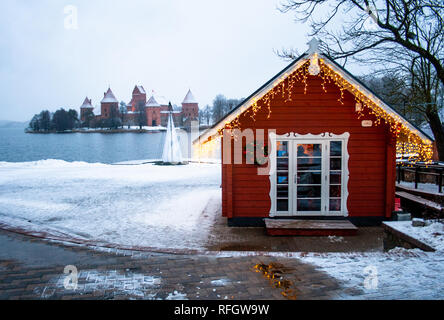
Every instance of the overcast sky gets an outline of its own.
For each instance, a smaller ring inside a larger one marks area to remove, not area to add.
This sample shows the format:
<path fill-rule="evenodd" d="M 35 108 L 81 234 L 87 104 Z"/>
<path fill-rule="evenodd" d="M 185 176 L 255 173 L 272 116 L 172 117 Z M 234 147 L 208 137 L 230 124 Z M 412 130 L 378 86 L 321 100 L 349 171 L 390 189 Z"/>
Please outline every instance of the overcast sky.
<path fill-rule="evenodd" d="M 43 109 L 54 111 L 60 107 L 79 109 L 86 95 L 91 98 L 94 106 L 99 104 L 104 92 L 110 85 L 118 100 L 128 102 L 135 84 L 142 84 L 148 92 L 152 90 L 179 105 L 190 87 L 202 107 L 210 103 L 219 92 L 230 98 L 246 97 L 289 63 L 277 57 L 272 50 L 295 46 L 301 53 L 306 50 L 308 27 L 294 22 L 293 15 L 280 13 L 277 9 L 278 0 L 112 0 L 34 0 L 0 1 L 0 86 L 1 100 L 0 119 L 25 121 Z M 66 29 L 65 24 L 68 15 L 63 12 L 66 5 L 75 5 L 78 15 L 78 30 Z"/>

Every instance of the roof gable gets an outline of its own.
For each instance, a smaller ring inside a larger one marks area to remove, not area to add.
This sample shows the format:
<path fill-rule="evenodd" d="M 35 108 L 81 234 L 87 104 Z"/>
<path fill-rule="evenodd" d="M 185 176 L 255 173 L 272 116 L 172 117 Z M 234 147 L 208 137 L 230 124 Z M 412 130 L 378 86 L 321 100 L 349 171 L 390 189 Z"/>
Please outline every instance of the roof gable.
<path fill-rule="evenodd" d="M 147 107 L 160 107 L 160 105 L 156 100 L 154 96 L 151 96 L 149 100 L 147 101 L 146 106 Z"/>
<path fill-rule="evenodd" d="M 184 104 L 188 103 L 192 104 L 190 103 L 197 103 L 196 99 L 195 98 L 190 89 L 189 90 L 184 99 L 182 103 Z"/>
<path fill-rule="evenodd" d="M 138 85 L 137 84 L 133 90 L 133 94 L 138 94 L 136 93 L 142 94 L 146 94 L 145 89 L 142 87 L 144 86 Z"/>
<path fill-rule="evenodd" d="M 104 97 L 101 101 L 101 103 L 118 103 L 118 102 L 111 89 L 109 88 L 105 94 L 104 93 Z"/>
<path fill-rule="evenodd" d="M 83 103 L 80 108 L 93 108 L 91 101 L 92 100 L 87 98 L 89 97 L 86 97 Z"/>
<path fill-rule="evenodd" d="M 426 145 L 430 145 L 433 139 L 419 129 L 386 103 L 359 80 L 346 70 L 328 57 L 322 54 L 315 52 L 311 54 L 305 53 L 291 63 L 252 94 L 231 111 L 223 118 L 200 136 L 195 142 L 204 143 L 214 138 L 218 137 L 225 128 L 231 128 L 232 124 L 236 122 L 241 114 L 252 108 L 258 107 L 258 101 L 262 99 L 270 101 L 274 89 L 283 84 L 288 77 L 296 72 L 313 72 L 321 77 L 327 77 L 340 87 L 341 91 L 346 90 L 350 92 L 355 96 L 357 100 L 362 102 L 363 106 L 371 109 L 378 119 L 381 118 L 386 121 L 397 134 L 403 133 L 414 137 L 413 141 Z M 319 65 L 312 63 L 313 58 Z"/>

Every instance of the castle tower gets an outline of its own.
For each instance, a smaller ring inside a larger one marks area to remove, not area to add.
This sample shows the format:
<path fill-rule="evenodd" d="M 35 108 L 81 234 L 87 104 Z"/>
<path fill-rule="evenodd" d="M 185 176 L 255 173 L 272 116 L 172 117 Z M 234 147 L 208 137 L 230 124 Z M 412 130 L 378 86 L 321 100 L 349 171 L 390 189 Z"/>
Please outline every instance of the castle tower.
<path fill-rule="evenodd" d="M 86 115 L 91 112 L 93 112 L 93 107 L 91 101 L 92 100 L 87 98 L 89 97 L 86 97 L 83 103 L 80 108 L 80 116 L 81 122 L 85 122 L 86 118 Z"/>
<path fill-rule="evenodd" d="M 118 101 L 114 95 L 110 88 L 109 87 L 108 92 L 104 93 L 104 97 L 101 101 L 101 118 L 105 118 L 105 119 L 109 118 L 116 117 L 119 115 L 119 110 Z"/>
<path fill-rule="evenodd" d="M 191 121 L 198 119 L 199 110 L 198 103 L 195 98 L 190 89 L 189 90 L 182 103 L 182 115 L 183 123 L 186 127 L 191 125 Z"/>
<path fill-rule="evenodd" d="M 161 124 L 161 106 L 156 100 L 154 96 L 155 95 L 152 95 L 145 105 L 146 109 L 147 125 L 150 126 L 160 126 Z"/>
<path fill-rule="evenodd" d="M 131 112 L 135 112 L 137 108 L 138 103 L 143 103 L 145 106 L 146 102 L 146 92 L 142 85 L 136 85 L 133 90 L 132 94 L 132 98 L 130 102 L 127 105 L 127 111 Z"/>

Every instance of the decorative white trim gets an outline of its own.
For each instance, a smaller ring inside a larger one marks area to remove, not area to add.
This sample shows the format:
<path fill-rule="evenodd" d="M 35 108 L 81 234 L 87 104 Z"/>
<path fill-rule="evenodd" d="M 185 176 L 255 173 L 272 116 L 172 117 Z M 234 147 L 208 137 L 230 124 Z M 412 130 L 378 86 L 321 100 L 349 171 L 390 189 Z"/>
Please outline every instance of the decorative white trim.
<path fill-rule="evenodd" d="M 348 132 L 338 135 L 327 132 L 316 135 L 312 134 L 300 134 L 292 132 L 281 135 L 277 135 L 273 132 L 269 132 L 270 150 L 269 155 L 270 171 L 269 175 L 270 185 L 270 189 L 269 194 L 271 205 L 269 213 L 270 217 L 281 216 L 308 216 L 312 215 L 335 216 L 348 216 L 347 202 L 348 198 L 348 185 L 349 175 L 348 164 L 349 160 L 348 147 L 348 142 L 350 135 Z M 327 148 L 323 150 L 322 165 L 323 171 L 322 178 L 325 185 L 322 189 L 322 206 L 320 212 L 297 212 L 293 209 L 295 201 L 293 197 L 295 184 L 294 181 L 294 164 L 296 151 L 294 149 L 295 142 L 302 142 L 319 143 Z M 342 141 L 341 193 L 341 211 L 335 212 L 329 211 L 327 206 L 329 197 L 328 193 L 329 179 L 329 144 L 325 143 L 332 141 Z M 289 141 L 288 148 L 289 161 L 288 176 L 288 211 L 285 212 L 276 210 L 276 162 L 276 141 Z"/>

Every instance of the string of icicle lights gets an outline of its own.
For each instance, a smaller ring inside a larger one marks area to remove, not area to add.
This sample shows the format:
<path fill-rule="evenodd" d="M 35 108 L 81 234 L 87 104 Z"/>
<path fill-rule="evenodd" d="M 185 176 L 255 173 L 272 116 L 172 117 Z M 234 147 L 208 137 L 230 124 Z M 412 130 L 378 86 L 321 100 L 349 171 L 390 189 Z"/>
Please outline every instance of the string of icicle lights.
<path fill-rule="evenodd" d="M 364 116 L 364 110 L 375 116 L 374 125 L 380 125 L 383 121 L 390 126 L 391 132 L 395 134 L 397 143 L 396 150 L 398 155 L 408 154 L 408 160 L 413 162 L 422 161 L 430 164 L 433 153 L 431 142 L 422 140 L 423 139 L 406 126 L 397 114 L 384 110 L 378 103 L 367 96 L 356 86 L 351 84 L 339 73 L 335 71 L 325 64 L 323 59 L 318 59 L 320 70 L 317 76 L 322 79 L 321 85 L 324 92 L 327 92 L 326 84 L 332 83 L 338 87 L 340 92 L 338 100 L 341 104 L 344 104 L 344 94 L 347 90 L 355 96 L 356 103 L 362 107 L 356 109 L 358 119 Z M 267 120 L 271 117 L 272 110 L 271 105 L 273 99 L 279 95 L 286 101 L 292 101 L 292 92 L 294 85 L 298 82 L 304 84 L 304 94 L 307 94 L 310 60 L 307 60 L 302 66 L 294 71 L 287 77 L 279 82 L 259 99 L 253 99 L 251 106 L 245 112 L 238 115 L 234 120 L 225 123 L 224 128 L 218 130 L 219 136 L 223 135 L 223 130 L 228 129 L 241 129 L 240 115 L 249 116 L 255 121 L 257 113 L 263 108 L 267 108 Z M 206 142 L 211 142 L 211 138 Z"/>

